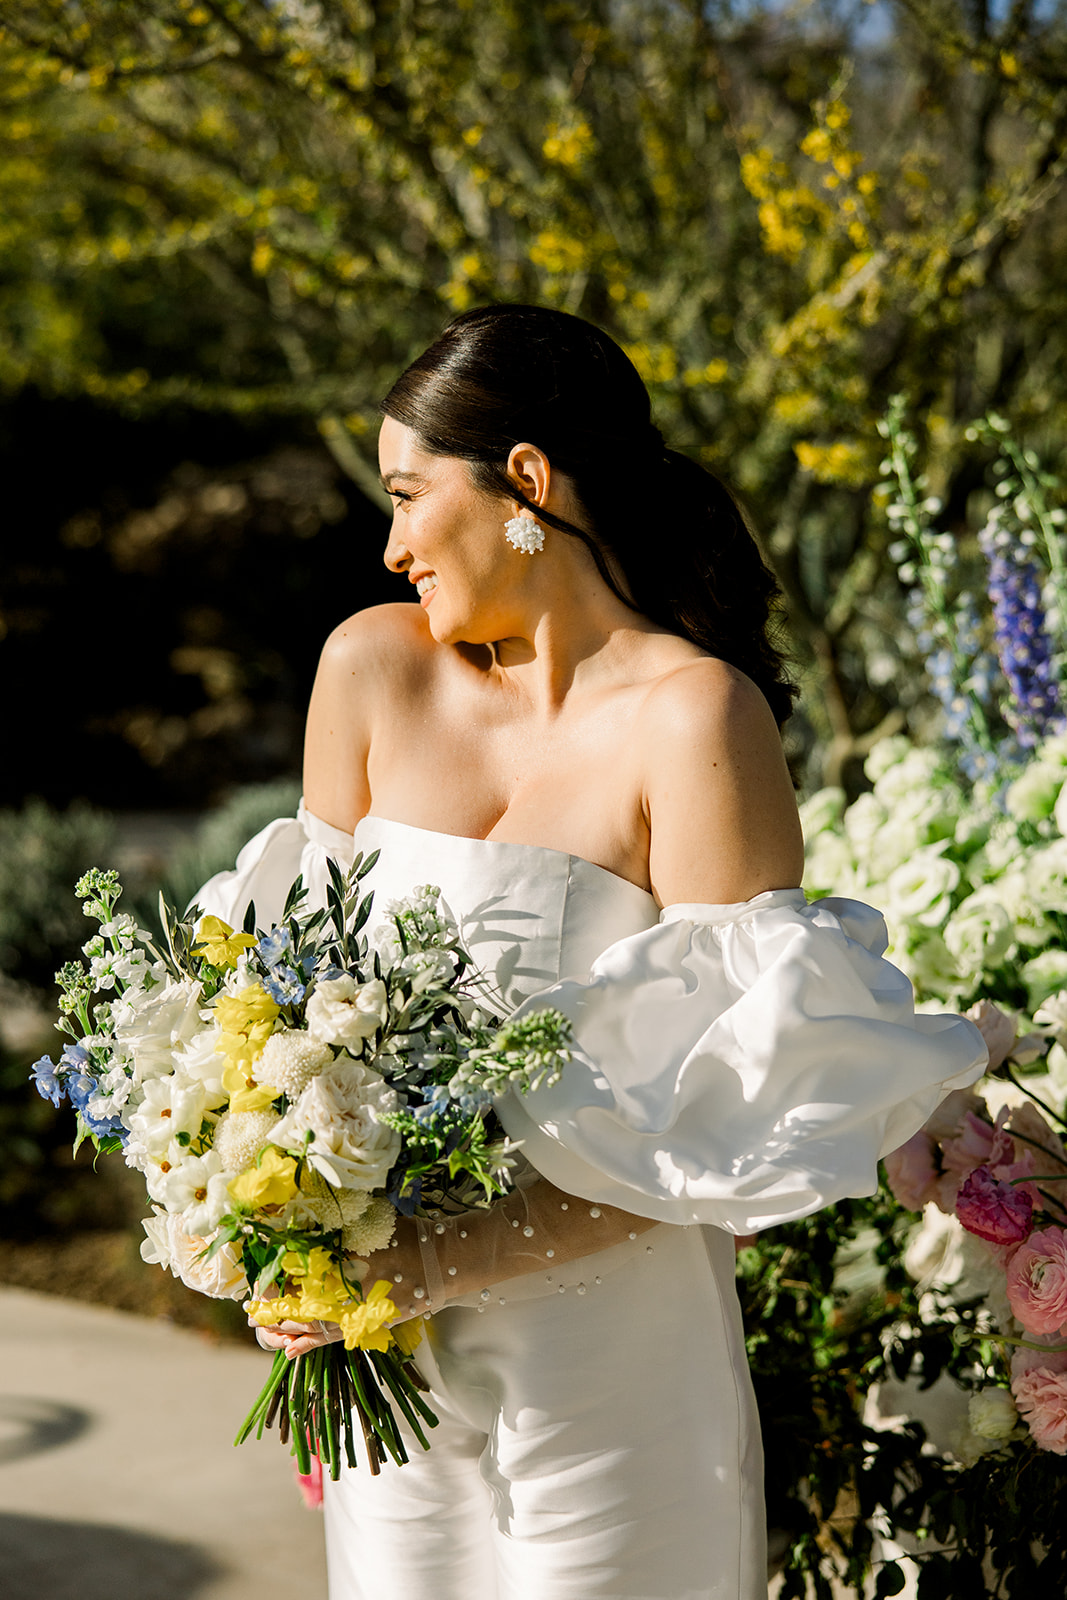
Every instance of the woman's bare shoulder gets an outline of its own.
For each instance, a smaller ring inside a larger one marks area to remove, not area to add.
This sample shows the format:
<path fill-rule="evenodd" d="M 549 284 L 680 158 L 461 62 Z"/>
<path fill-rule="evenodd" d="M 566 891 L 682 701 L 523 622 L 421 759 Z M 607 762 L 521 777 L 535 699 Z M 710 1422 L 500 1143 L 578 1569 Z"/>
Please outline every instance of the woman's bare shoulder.
<path fill-rule="evenodd" d="M 352 615 L 333 629 L 323 645 L 320 671 L 324 670 L 342 682 L 353 675 L 362 676 L 370 667 L 376 672 L 403 671 L 424 663 L 439 649 L 432 638 L 424 615 L 419 608 L 409 603 L 397 602 L 368 607 Z"/>

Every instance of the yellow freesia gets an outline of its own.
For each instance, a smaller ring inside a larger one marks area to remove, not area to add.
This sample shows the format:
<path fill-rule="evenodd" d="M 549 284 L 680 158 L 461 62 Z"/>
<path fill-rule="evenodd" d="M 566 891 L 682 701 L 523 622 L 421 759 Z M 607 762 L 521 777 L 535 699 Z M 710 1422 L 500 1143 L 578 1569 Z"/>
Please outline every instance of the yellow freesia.
<path fill-rule="evenodd" d="M 209 963 L 219 969 L 234 968 L 242 950 L 255 946 L 257 941 L 253 936 L 245 933 L 235 933 L 232 927 L 221 919 L 213 916 L 204 916 L 198 926 L 195 947 L 203 953 Z"/>
<path fill-rule="evenodd" d="M 249 1067 L 258 1056 L 273 1030 L 274 1023 L 280 1012 L 280 1007 L 259 984 L 253 984 L 234 995 L 220 995 L 215 1002 L 215 1012 L 222 1030 L 216 1050 L 227 1057 L 231 1065 L 242 1065 Z"/>
<path fill-rule="evenodd" d="M 418 1317 L 404 1323 L 399 1324 L 390 1330 L 393 1339 L 403 1354 L 409 1356 L 413 1354 L 421 1341 L 424 1329 L 424 1318 Z"/>
<path fill-rule="evenodd" d="M 295 1194 L 298 1188 L 295 1179 L 297 1161 L 269 1145 L 263 1152 L 257 1166 L 253 1166 L 233 1180 L 228 1186 L 229 1192 L 238 1204 L 253 1209 L 270 1205 L 285 1205 Z"/>
<path fill-rule="evenodd" d="M 362 1302 L 340 1310 L 336 1319 L 342 1330 L 346 1349 L 351 1350 L 355 1348 L 387 1351 L 392 1336 L 385 1325 L 398 1315 L 398 1308 L 389 1297 L 391 1286 L 387 1280 L 378 1280 Z"/>

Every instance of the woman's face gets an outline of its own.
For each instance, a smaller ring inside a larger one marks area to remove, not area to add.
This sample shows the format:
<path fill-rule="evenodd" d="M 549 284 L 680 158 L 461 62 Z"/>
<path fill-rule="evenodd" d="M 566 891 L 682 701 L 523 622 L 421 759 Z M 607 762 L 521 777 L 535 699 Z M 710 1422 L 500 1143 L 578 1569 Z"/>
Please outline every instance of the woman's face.
<path fill-rule="evenodd" d="M 465 460 L 432 454 L 421 448 L 415 432 L 391 418 L 385 418 L 378 441 L 381 479 L 394 504 L 393 520 L 384 558 L 387 566 L 415 583 L 434 638 L 443 643 L 489 643 L 515 634 L 522 569 L 505 537 L 504 522 L 515 513 L 509 502 L 474 487 Z"/>

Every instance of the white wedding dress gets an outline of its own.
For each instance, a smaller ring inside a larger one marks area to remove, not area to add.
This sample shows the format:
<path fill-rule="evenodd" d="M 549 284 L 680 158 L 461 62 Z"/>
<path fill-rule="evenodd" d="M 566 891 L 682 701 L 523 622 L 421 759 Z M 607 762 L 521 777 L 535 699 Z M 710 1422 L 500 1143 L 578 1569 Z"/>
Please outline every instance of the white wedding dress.
<path fill-rule="evenodd" d="M 304 812 L 268 826 L 199 896 L 202 907 L 237 926 L 254 898 L 259 926 L 269 926 L 298 872 L 323 904 L 327 855 L 346 866 L 355 850 L 382 852 L 365 885 L 376 893 L 371 925 L 419 883 L 437 884 L 477 965 L 500 990 L 503 1008 L 557 1006 L 574 1022 L 576 1054 L 557 1085 L 503 1100 L 499 1115 L 534 1167 L 562 1189 L 663 1224 L 589 1258 L 508 1281 L 436 1313 L 418 1359 L 441 1422 L 427 1455 L 414 1446 L 410 1464 L 373 1478 L 361 1467 L 325 1490 L 331 1600 L 640 1600 L 766 1600 L 760 1442 L 734 1285 L 734 1235 L 804 1216 L 835 1199 L 874 1191 L 878 1157 L 904 1143 L 950 1090 L 974 1082 L 988 1060 L 978 1029 L 960 1017 L 914 1015 L 909 982 L 881 956 L 886 936 L 880 915 L 852 900 L 806 901 L 801 890 L 771 891 L 740 905 L 675 905 L 661 911 L 648 893 L 599 866 L 555 849 L 448 835 L 368 816 L 352 838 Z"/>

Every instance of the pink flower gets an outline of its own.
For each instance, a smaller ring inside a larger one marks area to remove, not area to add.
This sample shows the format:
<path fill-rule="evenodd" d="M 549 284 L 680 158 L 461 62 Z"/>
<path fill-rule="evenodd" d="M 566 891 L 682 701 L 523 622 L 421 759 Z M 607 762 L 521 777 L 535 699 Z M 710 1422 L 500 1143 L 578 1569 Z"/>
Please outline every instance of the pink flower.
<path fill-rule="evenodd" d="M 1033 1233 L 1014 1250 L 1008 1261 L 1006 1287 L 1012 1313 L 1028 1332 L 1041 1335 L 1067 1332 L 1067 1234 L 1060 1227 L 1051 1227 Z"/>
<path fill-rule="evenodd" d="M 929 1201 L 936 1199 L 940 1175 L 935 1164 L 935 1142 L 924 1130 L 920 1129 L 908 1142 L 884 1158 L 885 1170 L 890 1189 L 900 1205 L 910 1210 L 921 1211 Z"/>
<path fill-rule="evenodd" d="M 1019 1410 L 1025 1419 L 1035 1443 L 1041 1448 L 1062 1455 L 1067 1455 L 1067 1372 L 1054 1372 L 1047 1367 L 1037 1367 L 1013 1377 L 1011 1387 Z"/>
<path fill-rule="evenodd" d="M 966 1176 L 980 1166 L 988 1164 L 994 1142 L 994 1130 L 990 1123 L 969 1110 L 965 1114 L 958 1134 L 943 1141 L 941 1148 L 944 1169 Z"/>
<path fill-rule="evenodd" d="M 1063 1342 L 1055 1339 L 1035 1341 L 1047 1346 L 1041 1349 L 1017 1346 L 1012 1354 L 1011 1361 L 1012 1383 L 1017 1378 L 1039 1369 L 1055 1374 L 1067 1374 L 1067 1348 L 1063 1348 Z"/>
<path fill-rule="evenodd" d="M 981 999 L 965 1014 L 974 1021 L 982 1035 L 989 1055 L 988 1071 L 995 1071 L 1011 1053 L 1016 1041 L 1016 1019 L 1000 1010 L 995 1004 L 986 999 Z"/>
<path fill-rule="evenodd" d="M 1027 1238 L 1032 1228 L 1033 1203 L 1029 1193 L 993 1178 L 987 1167 L 979 1166 L 963 1182 L 956 1199 L 956 1213 L 963 1226 L 970 1232 L 995 1245 L 1017 1243 Z"/>

